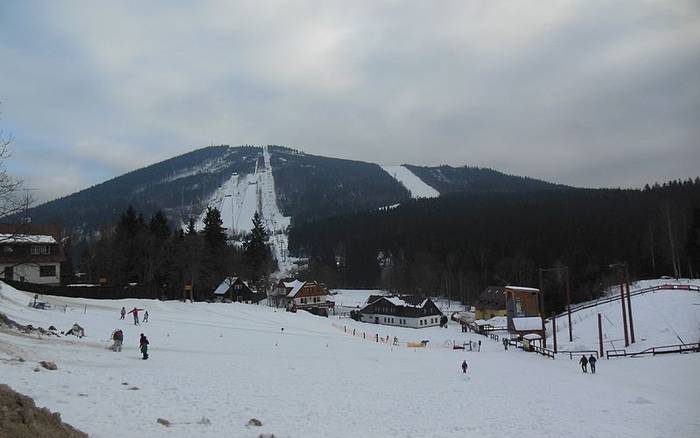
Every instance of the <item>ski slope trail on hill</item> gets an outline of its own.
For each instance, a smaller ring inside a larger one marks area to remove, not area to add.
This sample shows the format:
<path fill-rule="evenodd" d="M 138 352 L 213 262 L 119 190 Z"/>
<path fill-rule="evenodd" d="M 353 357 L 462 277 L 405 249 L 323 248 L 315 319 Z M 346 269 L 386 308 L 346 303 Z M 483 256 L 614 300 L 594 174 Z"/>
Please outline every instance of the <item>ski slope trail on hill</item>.
<path fill-rule="evenodd" d="M 167 302 L 148 300 L 98 300 L 39 297 L 55 305 L 48 311 L 26 306 L 34 297 L 3 284 L 0 290 L 0 311 L 19 323 L 67 330 L 74 322 L 84 327 L 87 337 L 37 338 L 0 327 L 0 381 L 34 398 L 37 404 L 61 413 L 63 420 L 95 437 L 257 437 L 263 433 L 283 437 L 325 438 L 376 437 L 577 437 L 604 436 L 627 437 L 698 437 L 697 408 L 700 403 L 699 354 L 599 361 L 597 375 L 582 374 L 575 361 L 546 359 L 535 354 L 512 349 L 505 351 L 499 343 L 472 333 L 462 333 L 457 325 L 416 329 L 366 324 L 339 317 L 326 318 L 253 305 Z M 135 326 L 130 318 L 119 320 L 120 307 L 149 309 L 150 323 Z M 428 340 L 428 348 L 407 348 L 373 341 L 375 334 L 404 342 Z M 124 330 L 124 349 L 120 354 L 107 349 L 111 332 L 117 328 Z M 480 353 L 451 349 L 450 342 L 482 342 Z M 137 347 L 140 332 L 150 338 L 149 360 L 142 360 Z M 42 359 L 56 362 L 58 371 L 32 371 Z M 246 427 L 251 417 L 261 420 L 263 427 Z M 470 364 L 467 376 L 459 366 L 464 359 Z M 173 424 L 166 428 L 155 421 L 164 418 Z"/>
<path fill-rule="evenodd" d="M 259 213 L 269 234 L 269 244 L 278 263 L 278 270 L 275 274 L 280 277 L 288 276 L 299 259 L 289 256 L 288 249 L 288 230 L 291 218 L 283 215 L 277 203 L 274 179 L 270 162 L 270 152 L 266 145 L 263 149 L 262 160 L 258 160 L 254 173 L 245 175 L 234 174 L 220 187 L 216 190 L 207 203 L 208 207 L 216 207 L 221 213 L 223 225 L 228 231 L 230 235 L 248 232 L 253 228 L 252 222 L 255 212 Z M 196 222 L 197 231 L 204 229 L 205 210 Z"/>
<path fill-rule="evenodd" d="M 431 198 L 440 196 L 439 192 L 424 182 L 417 176 L 407 168 L 403 166 L 381 166 L 390 176 L 402 184 L 411 194 L 411 198 Z"/>

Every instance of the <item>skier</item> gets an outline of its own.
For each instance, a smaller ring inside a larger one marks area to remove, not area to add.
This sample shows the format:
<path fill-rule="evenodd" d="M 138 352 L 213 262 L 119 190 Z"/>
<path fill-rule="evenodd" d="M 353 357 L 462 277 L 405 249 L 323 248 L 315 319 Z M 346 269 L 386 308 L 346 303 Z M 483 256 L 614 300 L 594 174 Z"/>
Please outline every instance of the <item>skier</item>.
<path fill-rule="evenodd" d="M 144 315 L 143 320 L 144 323 L 148 323 L 149 314 L 148 311 L 145 311 Z"/>
<path fill-rule="evenodd" d="M 125 307 L 122 307 L 120 314 L 121 314 L 120 320 L 124 320 L 125 318 L 125 316 L 126 312 Z"/>
<path fill-rule="evenodd" d="M 582 356 L 579 362 L 581 365 L 581 366 L 583 373 L 587 373 L 587 367 L 588 361 L 585 355 L 582 355 Z"/>
<path fill-rule="evenodd" d="M 480 352 L 481 344 L 481 340 L 479 340 L 478 343 L 478 350 L 476 351 Z"/>
<path fill-rule="evenodd" d="M 135 307 L 130 311 L 127 313 L 133 313 L 134 321 L 134 325 L 139 325 L 138 312 L 145 309 L 139 309 Z"/>
<path fill-rule="evenodd" d="M 508 348 L 508 340 L 509 339 L 505 338 L 503 340 L 504 349 L 507 350 Z"/>
<path fill-rule="evenodd" d="M 591 373 L 594 374 L 595 374 L 595 365 L 597 361 L 597 359 L 591 354 L 588 360 L 588 362 L 590 365 Z"/>
<path fill-rule="evenodd" d="M 148 359 L 149 355 L 148 354 L 148 348 L 149 342 L 146 336 L 142 333 L 141 332 L 140 339 L 140 349 L 143 355 L 143 360 L 144 360 Z"/>
<path fill-rule="evenodd" d="M 466 361 L 467 360 L 463 360 L 462 364 L 461 365 L 463 373 L 465 374 L 467 373 L 468 365 Z"/>

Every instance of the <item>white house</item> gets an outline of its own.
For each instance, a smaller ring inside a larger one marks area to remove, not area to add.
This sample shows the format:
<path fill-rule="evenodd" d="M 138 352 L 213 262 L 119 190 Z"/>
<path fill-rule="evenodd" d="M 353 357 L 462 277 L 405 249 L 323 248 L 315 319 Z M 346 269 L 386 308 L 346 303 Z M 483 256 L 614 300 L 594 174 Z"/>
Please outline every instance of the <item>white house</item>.
<path fill-rule="evenodd" d="M 4 279 L 30 283 L 55 285 L 60 284 L 60 264 L 66 260 L 60 241 L 60 234 L 57 227 L 31 224 L 0 224 L 0 278 Z"/>
<path fill-rule="evenodd" d="M 399 326 L 413 328 L 423 328 L 433 326 L 439 326 L 443 314 L 431 300 L 427 298 L 412 296 L 370 296 L 368 299 L 368 304 L 360 310 L 361 318 L 362 322 Z"/>

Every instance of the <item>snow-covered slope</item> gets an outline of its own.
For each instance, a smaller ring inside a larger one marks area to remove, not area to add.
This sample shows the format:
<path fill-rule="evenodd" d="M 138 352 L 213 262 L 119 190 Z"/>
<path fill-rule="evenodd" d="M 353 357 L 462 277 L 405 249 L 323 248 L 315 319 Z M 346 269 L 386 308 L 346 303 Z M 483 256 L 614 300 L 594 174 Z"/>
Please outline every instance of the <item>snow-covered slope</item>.
<path fill-rule="evenodd" d="M 278 437 L 493 437 L 514 436 L 539 438 L 565 436 L 698 437 L 697 407 L 700 403 L 700 380 L 696 379 L 700 354 L 599 362 L 597 375 L 583 375 L 574 360 L 552 360 L 514 349 L 504 351 L 500 343 L 472 333 L 461 333 L 458 327 L 413 329 L 359 323 L 348 319 L 316 317 L 303 312 L 291 313 L 255 305 L 164 302 L 148 300 L 91 300 L 50 297 L 52 303 L 66 306 L 66 312 L 26 307 L 32 296 L 3 285 L 0 291 L 0 311 L 19 322 L 65 330 L 76 321 L 86 329 L 87 338 L 37 338 L 0 328 L 0 382 L 35 398 L 37 404 L 60 412 L 64 420 L 98 438 L 133 436 L 162 437 L 253 437 L 273 433 Z M 118 319 L 121 306 L 149 309 L 150 323 L 139 326 Z M 125 331 L 125 348 L 120 354 L 107 350 L 109 334 L 118 327 Z M 482 342 L 480 353 L 450 349 L 446 340 Z M 141 361 L 137 341 L 141 332 L 150 339 L 150 359 Z M 38 360 L 56 361 L 59 370 L 33 372 Z M 398 338 L 402 346 L 373 342 L 374 334 Z M 430 340 L 426 349 L 405 348 L 405 341 Z M 245 427 L 253 416 L 262 421 L 263 427 Z M 469 361 L 469 375 L 461 374 L 461 360 Z M 157 417 L 173 422 L 168 429 L 156 422 Z"/>
<path fill-rule="evenodd" d="M 628 347 L 628 351 L 638 352 L 650 347 L 700 342 L 700 293 L 686 290 L 661 290 L 631 297 L 632 312 L 636 342 Z M 601 314 L 603 327 L 604 349 L 625 349 L 621 303 L 617 300 L 572 313 L 572 326 L 573 342 L 569 342 L 568 331 L 568 321 L 566 313 L 557 318 L 557 334 L 559 350 L 596 350 L 598 346 L 598 337 L 597 314 Z M 675 280 L 661 279 L 639 282 L 631 285 L 631 292 L 652 286 L 670 284 L 691 285 L 700 286 L 700 280 Z M 549 345 L 553 345 L 551 322 L 547 327 Z"/>
<path fill-rule="evenodd" d="M 216 190 L 207 203 L 208 207 L 215 207 L 219 209 L 222 217 L 223 225 L 231 234 L 250 231 L 253 227 L 252 220 L 256 211 L 260 213 L 264 224 L 270 235 L 270 242 L 274 255 L 278 262 L 278 271 L 276 275 L 282 277 L 289 275 L 293 270 L 298 259 L 290 257 L 288 253 L 288 230 L 290 223 L 290 218 L 283 215 L 279 208 L 276 197 L 274 178 L 270 164 L 270 153 L 268 147 L 263 147 L 263 159 L 256 165 L 254 173 L 245 175 L 234 173 L 228 181 Z M 197 221 L 196 226 L 198 230 L 203 229 L 203 220 L 207 212 L 203 212 Z"/>
<path fill-rule="evenodd" d="M 381 166 L 387 173 L 403 185 L 411 194 L 412 198 L 428 198 L 437 197 L 441 194 L 436 190 L 424 182 L 407 168 L 403 166 Z"/>

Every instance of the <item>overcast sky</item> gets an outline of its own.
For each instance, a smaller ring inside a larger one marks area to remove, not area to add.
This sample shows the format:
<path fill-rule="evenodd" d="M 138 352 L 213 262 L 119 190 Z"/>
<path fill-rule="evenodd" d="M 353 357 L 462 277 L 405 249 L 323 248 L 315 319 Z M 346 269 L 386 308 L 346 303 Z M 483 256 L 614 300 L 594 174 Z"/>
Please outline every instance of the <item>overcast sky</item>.
<path fill-rule="evenodd" d="M 700 1 L 565 1 L 394 1 L 184 2 L 2 1 L 0 5 L 0 129 L 13 135 L 13 157 L 6 163 L 10 172 L 24 179 L 40 201 L 62 196 L 129 171 L 210 144 L 284 144 L 310 153 L 389 164 L 474 165 L 579 186 L 641 186 L 645 183 L 700 175 Z"/>

